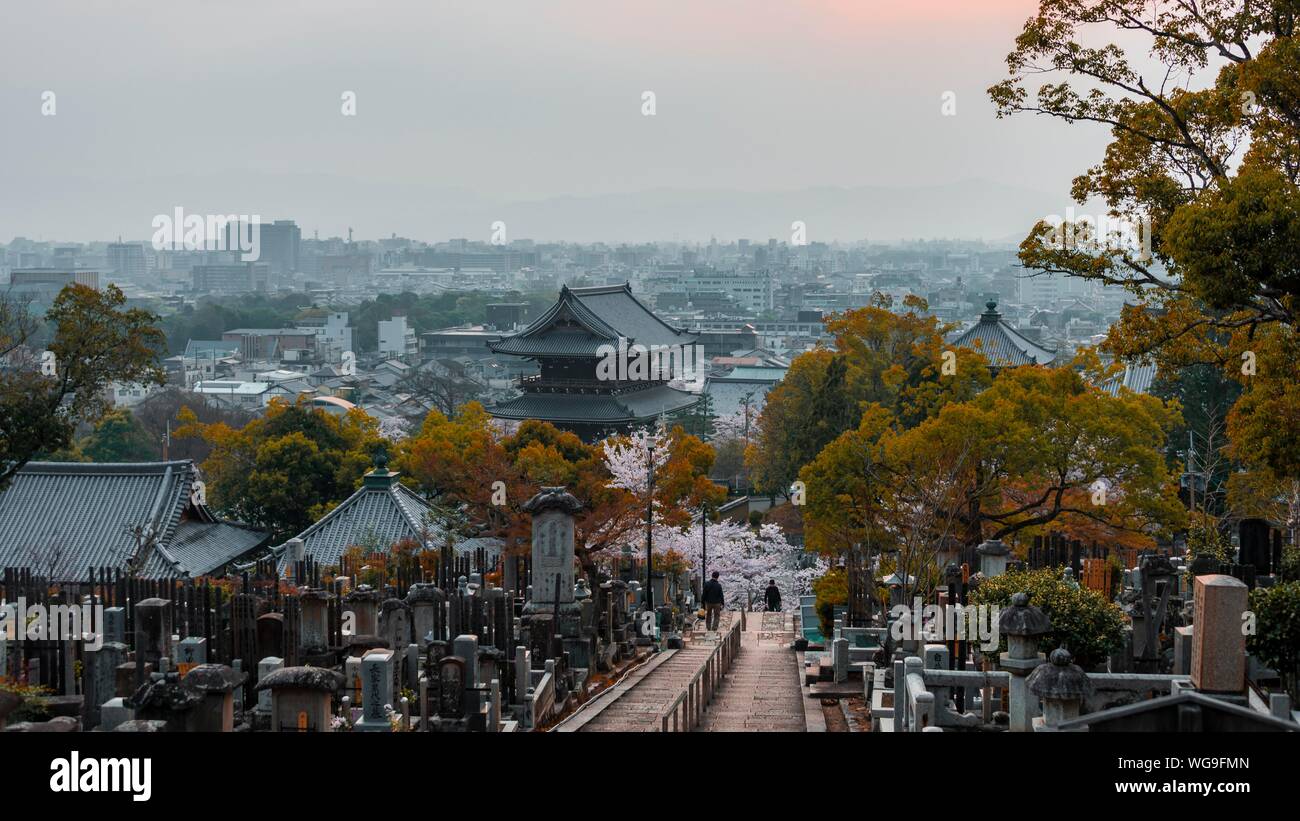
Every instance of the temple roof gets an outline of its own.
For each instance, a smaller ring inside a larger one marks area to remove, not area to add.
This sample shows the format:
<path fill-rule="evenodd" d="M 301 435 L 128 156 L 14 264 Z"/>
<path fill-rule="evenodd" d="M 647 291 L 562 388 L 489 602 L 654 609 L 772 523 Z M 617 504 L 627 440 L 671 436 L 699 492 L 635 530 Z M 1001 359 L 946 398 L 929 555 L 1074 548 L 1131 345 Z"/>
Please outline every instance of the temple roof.
<path fill-rule="evenodd" d="M 662 385 L 646 389 L 606 394 L 527 393 L 493 406 L 488 410 L 494 417 L 517 420 L 534 419 L 557 423 L 624 424 L 646 420 L 690 407 L 698 401 L 699 396 Z"/>
<path fill-rule="evenodd" d="M 295 537 L 304 541 L 304 554 L 325 566 L 338 565 L 340 558 L 349 547 L 377 546 L 384 553 L 398 542 L 408 539 L 423 543 L 430 541 L 440 544 L 446 536 L 445 529 L 431 520 L 432 505 L 418 494 L 398 481 L 399 474 L 388 470 L 384 464 L 364 475 L 362 487 L 320 519 Z M 499 549 L 499 541 L 490 539 L 459 540 L 455 546 L 456 551 L 479 546 Z M 282 545 L 273 549 L 279 553 L 280 570 L 284 570 L 286 555 Z"/>
<path fill-rule="evenodd" d="M 1056 353 L 1033 342 L 1002 321 L 996 302 L 991 301 L 986 304 L 987 309 L 977 323 L 951 340 L 951 344 L 978 351 L 985 356 L 991 367 L 1013 367 L 1029 364 L 1047 365 L 1054 360 Z"/>
<path fill-rule="evenodd" d="M 601 345 L 615 344 L 620 337 L 627 338 L 628 344 L 653 345 L 692 345 L 698 340 L 696 335 L 666 323 L 632 295 L 629 284 L 623 285 L 571 289 L 563 285 L 558 301 L 526 328 L 488 345 L 494 352 L 522 356 L 560 356 L 595 357 Z"/>
<path fill-rule="evenodd" d="M 136 540 L 127 528 L 144 528 L 158 535 L 142 568 L 145 576 L 196 576 L 208 574 L 264 544 L 268 535 L 262 531 L 218 519 L 192 495 L 200 475 L 191 460 L 161 462 L 121 463 L 31 462 L 18 471 L 11 484 L 0 496 L 0 566 L 30 567 L 38 574 L 52 573 L 61 581 L 84 578 L 90 567 L 124 567 L 137 550 Z"/>

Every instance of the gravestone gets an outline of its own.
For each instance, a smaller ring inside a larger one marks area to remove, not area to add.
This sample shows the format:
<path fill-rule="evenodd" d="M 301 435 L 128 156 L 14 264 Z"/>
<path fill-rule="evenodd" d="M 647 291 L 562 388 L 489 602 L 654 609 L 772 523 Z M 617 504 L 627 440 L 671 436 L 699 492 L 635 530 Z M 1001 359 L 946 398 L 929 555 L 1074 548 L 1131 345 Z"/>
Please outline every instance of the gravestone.
<path fill-rule="evenodd" d="M 150 598 L 138 602 L 134 607 L 135 625 L 135 661 L 138 666 L 142 664 L 157 667 L 162 658 L 170 655 L 171 621 L 171 601 L 159 598 Z"/>
<path fill-rule="evenodd" d="M 387 708 L 392 706 L 392 695 L 394 683 L 394 654 L 392 650 L 379 649 L 370 651 L 361 660 L 361 674 L 363 695 L 362 717 L 355 727 L 358 731 L 383 732 L 391 732 L 392 728 L 388 716 Z"/>
<path fill-rule="evenodd" d="M 386 642 L 389 649 L 400 651 L 412 642 L 411 627 L 411 615 L 410 608 L 407 603 L 399 599 L 391 598 L 383 601 L 379 611 L 378 624 L 378 636 Z"/>
<path fill-rule="evenodd" d="M 126 613 L 124 607 L 110 607 L 103 610 L 103 624 L 104 642 L 126 643 Z"/>
<path fill-rule="evenodd" d="M 124 663 L 128 649 L 126 644 L 115 642 L 106 642 L 97 649 L 87 647 L 83 654 L 83 685 L 85 716 L 84 726 L 88 731 L 99 726 L 102 720 L 101 709 L 103 703 L 115 697 L 117 690 L 118 667 Z"/>
<path fill-rule="evenodd" d="M 524 505 L 524 510 L 532 515 L 532 547 L 531 554 L 533 574 L 532 596 L 525 613 L 548 612 L 558 604 L 562 609 L 574 601 L 574 527 L 573 516 L 580 508 L 580 503 L 562 487 L 545 487 Z"/>
<path fill-rule="evenodd" d="M 437 698 L 439 719 L 454 720 L 465 718 L 464 706 L 467 677 L 467 664 L 463 658 L 456 656 L 448 656 L 439 660 L 437 674 Z"/>
<path fill-rule="evenodd" d="M 418 583 L 412 585 L 407 596 L 407 602 L 410 606 L 414 639 L 419 645 L 422 652 L 426 649 L 429 641 L 445 641 L 445 593 L 433 583 Z"/>
<path fill-rule="evenodd" d="M 1218 574 L 1196 576 L 1194 591 L 1195 611 L 1190 672 L 1193 686 L 1206 692 L 1239 693 L 1244 689 L 1246 657 L 1242 615 L 1248 607 L 1248 586 L 1234 577 Z"/>
<path fill-rule="evenodd" d="M 283 667 L 283 659 L 278 657 L 268 657 L 262 659 L 258 664 L 258 682 L 265 680 L 267 676 Z M 260 716 L 269 717 L 272 711 L 271 691 L 267 690 L 258 691 L 256 711 Z"/>
<path fill-rule="evenodd" d="M 177 658 L 177 672 L 183 678 L 188 672 L 196 667 L 207 663 L 207 638 L 190 636 L 179 642 Z"/>
<path fill-rule="evenodd" d="M 330 594 L 323 590 L 307 590 L 300 595 L 300 620 L 299 643 L 303 654 L 307 656 L 325 653 L 328 649 L 329 641 L 329 606 Z"/>
<path fill-rule="evenodd" d="M 478 637 L 474 635 L 461 635 L 456 637 L 452 644 L 452 655 L 458 657 L 464 661 L 464 687 L 476 687 L 478 683 Z"/>

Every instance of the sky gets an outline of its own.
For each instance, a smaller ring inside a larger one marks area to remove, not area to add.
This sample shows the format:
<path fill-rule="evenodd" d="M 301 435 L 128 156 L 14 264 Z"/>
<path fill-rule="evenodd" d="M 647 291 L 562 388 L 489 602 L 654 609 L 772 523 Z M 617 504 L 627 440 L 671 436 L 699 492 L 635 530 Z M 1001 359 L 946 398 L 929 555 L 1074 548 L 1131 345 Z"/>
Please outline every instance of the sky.
<path fill-rule="evenodd" d="M 1024 198 L 1068 205 L 1068 181 L 1100 156 L 1107 134 L 1097 126 L 1066 126 L 1037 116 L 996 120 L 984 89 L 1005 76 L 1004 59 L 1035 0 L 485 0 L 371 2 L 255 0 L 143 2 L 42 0 L 8 6 L 0 69 L 0 243 L 15 236 L 64 240 L 147 239 L 153 216 L 174 210 L 296 219 L 306 235 L 408 236 L 432 241 L 457 236 L 487 239 L 492 213 L 512 214 L 511 236 L 544 239 L 668 239 L 664 230 L 701 240 L 720 233 L 708 209 L 695 209 L 689 222 L 635 217 L 645 192 L 724 192 L 719 209 L 743 194 L 867 187 L 884 197 L 890 189 L 935 188 L 940 210 L 944 186 L 989 181 Z M 889 229 L 914 236 L 1001 230 L 955 214 Z M 614 227 L 598 218 L 606 197 L 621 198 L 627 218 Z M 751 234 L 772 233 L 788 216 L 775 213 Z M 955 94 L 956 116 L 942 115 L 944 92 Z M 344 92 L 355 93 L 355 116 L 342 114 Z M 577 202 L 560 222 L 551 204 Z M 642 114 L 646 90 L 654 93 L 654 116 Z M 46 91 L 54 92 L 55 114 L 42 114 Z M 951 210 L 979 211 L 981 205 L 963 200 Z M 847 215 L 836 234 L 858 230 Z"/>

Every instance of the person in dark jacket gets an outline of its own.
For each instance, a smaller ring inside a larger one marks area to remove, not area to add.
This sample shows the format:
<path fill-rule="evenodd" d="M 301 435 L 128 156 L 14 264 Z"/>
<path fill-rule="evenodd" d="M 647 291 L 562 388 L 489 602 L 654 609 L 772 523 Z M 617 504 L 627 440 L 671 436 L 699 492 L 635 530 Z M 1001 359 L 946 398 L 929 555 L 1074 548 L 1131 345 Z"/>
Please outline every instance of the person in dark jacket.
<path fill-rule="evenodd" d="M 717 630 L 721 611 L 725 600 L 722 586 L 718 580 L 720 572 L 714 571 L 711 575 L 711 579 L 705 583 L 702 590 L 701 601 L 706 610 L 706 629 L 710 631 Z"/>
<path fill-rule="evenodd" d="M 776 612 L 781 610 L 781 595 L 774 579 L 770 579 L 769 584 L 765 591 L 765 596 L 766 610 L 770 612 Z"/>

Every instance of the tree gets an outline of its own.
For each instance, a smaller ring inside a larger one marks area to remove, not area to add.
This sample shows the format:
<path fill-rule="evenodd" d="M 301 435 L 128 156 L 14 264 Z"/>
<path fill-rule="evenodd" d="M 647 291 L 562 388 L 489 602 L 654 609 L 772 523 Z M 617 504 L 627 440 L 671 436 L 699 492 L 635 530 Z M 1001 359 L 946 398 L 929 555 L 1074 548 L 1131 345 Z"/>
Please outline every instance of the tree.
<path fill-rule="evenodd" d="M 457 374 L 434 362 L 429 362 L 415 369 L 399 382 L 397 389 L 429 401 L 434 408 L 446 416 L 454 415 L 462 406 L 477 399 L 484 391 L 484 386 L 474 380 Z"/>
<path fill-rule="evenodd" d="M 0 372 L 0 490 L 4 489 L 23 465 L 39 455 L 69 447 L 79 421 L 98 419 L 108 407 L 105 393 L 112 381 L 162 384 L 165 378 L 156 358 L 165 341 L 153 314 L 137 308 L 124 308 L 126 297 L 112 284 L 101 290 L 74 284 L 62 289 L 45 317 L 54 331 L 45 355 L 37 358 L 25 348 L 37 330 L 23 305 L 0 299 L 0 356 L 11 364 Z"/>
<path fill-rule="evenodd" d="M 355 408 L 342 418 L 299 402 L 294 404 L 274 400 L 264 415 L 236 430 L 221 422 L 204 424 L 187 410 L 182 412 L 183 425 L 173 433 L 178 438 L 201 436 L 213 449 L 203 464 L 209 505 L 237 519 L 271 530 L 273 540 L 280 542 L 299 533 L 353 493 L 381 445 L 375 420 Z"/>
<path fill-rule="evenodd" d="M 1109 332 L 1106 347 L 1123 358 L 1152 358 L 1166 375 L 1198 363 L 1220 368 L 1243 387 L 1227 419 L 1232 458 L 1285 480 L 1300 477 L 1300 391 L 1295 382 L 1297 300 L 1300 294 L 1300 57 L 1295 4 L 1289 0 L 1151 4 L 1143 0 L 1050 0 L 1027 22 L 1007 60 L 1011 76 L 989 89 L 1000 116 L 1026 112 L 1109 127 L 1112 139 L 1102 160 L 1075 179 L 1071 194 L 1080 205 L 1099 197 L 1111 217 L 1147 224 L 1143 250 L 1111 242 L 1076 245 L 1060 241 L 1067 233 L 1040 221 L 1020 246 L 1024 266 L 1041 274 L 1063 274 L 1127 288 L 1136 298 Z M 1142 56 L 1135 62 L 1126 48 L 1101 41 L 1107 30 Z M 1042 81 L 1033 97 L 1024 85 L 1033 77 Z"/>
<path fill-rule="evenodd" d="M 947 402 L 970 399 L 992 381 L 981 355 L 965 348 L 953 351 L 956 372 L 945 376 L 942 368 L 948 347 L 943 334 L 950 329 L 925 314 L 925 301 L 909 297 L 902 313 L 895 313 L 878 304 L 840 314 L 826 323 L 834 339 L 835 352 L 819 348 L 796 357 L 782 382 L 767 394 L 753 445 L 748 449 L 746 459 L 758 488 L 769 493 L 786 493 L 801 469 L 838 436 L 857 427 L 866 408 L 873 404 L 884 408 L 902 424 L 910 426 L 933 414 Z"/>
<path fill-rule="evenodd" d="M 129 409 L 118 408 L 109 411 L 98 421 L 92 433 L 80 443 L 81 451 L 94 462 L 137 462 L 155 460 L 158 455 L 158 447 Z"/>
<path fill-rule="evenodd" d="M 1104 393 L 1073 368 L 1024 367 L 1002 371 L 989 388 L 968 401 L 945 403 L 936 415 L 911 428 L 902 428 L 886 409 L 874 404 L 867 409 L 857 430 L 844 433 L 829 445 L 799 474 L 808 489 L 805 522 L 808 546 L 824 552 L 841 551 L 856 544 L 894 554 L 895 568 L 917 578 L 922 591 L 939 576 L 938 555 L 944 549 L 1038 532 L 1049 525 L 1077 538 L 1145 546 L 1183 522 L 1175 484 L 1162 455 L 1166 432 L 1178 415 L 1154 397 L 1123 393 L 1118 397 Z"/>
<path fill-rule="evenodd" d="M 769 579 L 774 579 L 781 593 L 783 610 L 797 609 L 799 597 L 809 591 L 812 580 L 827 570 L 825 562 L 815 557 L 808 563 L 802 549 L 789 543 L 781 529 L 772 523 L 755 529 L 725 519 L 708 525 L 707 536 L 699 525 L 678 528 L 669 526 L 655 530 L 656 554 L 682 556 L 696 575 L 717 571 L 729 606 L 749 610 L 762 598 Z M 702 567 L 704 542 L 707 538 L 707 568 Z"/>

